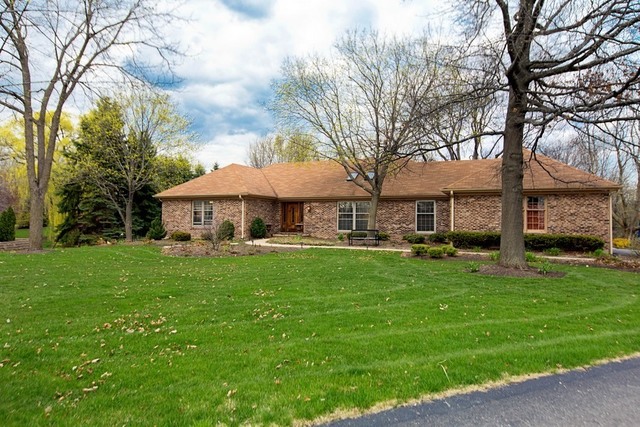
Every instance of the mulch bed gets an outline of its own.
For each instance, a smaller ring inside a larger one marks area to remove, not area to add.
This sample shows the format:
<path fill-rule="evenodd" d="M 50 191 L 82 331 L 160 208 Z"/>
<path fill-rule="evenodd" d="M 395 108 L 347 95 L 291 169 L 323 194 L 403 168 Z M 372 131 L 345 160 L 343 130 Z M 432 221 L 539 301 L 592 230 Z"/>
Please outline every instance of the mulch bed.
<path fill-rule="evenodd" d="M 169 256 L 196 257 L 232 257 L 262 255 L 272 253 L 277 253 L 299 251 L 300 247 L 295 246 L 287 247 L 276 247 L 262 246 L 243 243 L 222 246 L 216 251 L 209 242 L 201 242 L 197 241 L 186 243 L 176 243 L 162 247 L 162 254 Z"/>

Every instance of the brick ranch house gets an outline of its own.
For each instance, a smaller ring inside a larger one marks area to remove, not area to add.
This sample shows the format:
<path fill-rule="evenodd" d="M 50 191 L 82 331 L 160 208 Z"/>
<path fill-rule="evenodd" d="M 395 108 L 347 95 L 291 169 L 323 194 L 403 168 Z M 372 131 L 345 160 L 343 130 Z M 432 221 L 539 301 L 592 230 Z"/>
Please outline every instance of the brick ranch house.
<path fill-rule="evenodd" d="M 340 233 L 366 228 L 370 195 L 355 184 L 340 165 L 331 161 L 275 164 L 261 169 L 232 164 L 155 195 L 162 201 L 162 218 L 169 233 L 177 230 L 189 232 L 197 238 L 214 223 L 227 219 L 235 223 L 236 237 L 249 238 L 250 223 L 256 217 L 261 217 L 274 233 L 299 233 L 324 238 L 335 238 Z M 378 209 L 377 228 L 390 234 L 392 239 L 400 239 L 403 234 L 443 232 L 453 230 L 476 231 L 499 231 L 501 218 L 500 179 L 501 159 L 455 161 L 411 162 L 395 175 L 389 175 L 385 181 Z M 620 188 L 617 184 L 540 155 L 525 164 L 523 213 L 526 233 L 557 233 L 593 235 L 602 238 L 610 249 L 612 237 L 612 213 L 611 194 Z"/>

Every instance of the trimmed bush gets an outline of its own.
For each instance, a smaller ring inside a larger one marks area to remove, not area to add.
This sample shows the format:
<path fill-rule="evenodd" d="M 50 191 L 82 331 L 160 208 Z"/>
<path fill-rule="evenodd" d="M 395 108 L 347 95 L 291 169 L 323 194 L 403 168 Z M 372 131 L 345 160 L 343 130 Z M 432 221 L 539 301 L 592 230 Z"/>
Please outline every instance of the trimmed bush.
<path fill-rule="evenodd" d="M 455 247 L 447 245 L 442 247 L 445 254 L 450 257 L 454 257 L 458 255 L 458 251 Z"/>
<path fill-rule="evenodd" d="M 429 257 L 434 258 L 443 258 L 445 254 L 444 248 L 440 247 L 432 247 L 427 250 Z"/>
<path fill-rule="evenodd" d="M 235 233 L 235 227 L 233 223 L 229 220 L 224 220 L 218 228 L 217 233 L 218 239 L 222 241 L 227 240 L 233 240 Z"/>
<path fill-rule="evenodd" d="M 421 244 L 425 243 L 426 239 L 425 235 L 414 233 L 410 233 L 412 234 L 407 234 L 402 237 L 402 239 L 412 244 Z"/>
<path fill-rule="evenodd" d="M 562 250 L 558 248 L 554 247 L 546 249 L 543 251 L 546 255 L 551 256 L 559 256 L 562 252 Z"/>
<path fill-rule="evenodd" d="M 15 235 L 16 217 L 13 208 L 9 207 L 0 214 L 0 241 L 15 241 Z"/>
<path fill-rule="evenodd" d="M 411 253 L 417 256 L 422 256 L 427 255 L 429 248 L 429 246 L 424 244 L 413 244 L 411 247 Z"/>
<path fill-rule="evenodd" d="M 627 238 L 614 238 L 613 241 L 613 246 L 616 248 L 626 249 L 631 247 L 631 243 L 629 239 Z"/>
<path fill-rule="evenodd" d="M 551 248 L 556 248 L 566 251 L 571 251 L 592 252 L 598 249 L 604 248 L 605 242 L 600 238 L 594 236 L 561 234 L 525 234 L 524 238 L 526 250 L 542 251 Z M 498 248 L 500 245 L 500 233 L 496 232 L 479 232 L 454 231 L 446 233 L 447 238 L 456 248 L 480 248 L 487 249 Z"/>
<path fill-rule="evenodd" d="M 380 231 L 378 234 L 380 242 L 381 241 L 388 241 L 390 240 L 390 236 L 389 233 Z"/>
<path fill-rule="evenodd" d="M 434 243 L 440 243 L 440 244 L 448 242 L 446 233 L 433 233 L 428 235 L 428 241 Z"/>
<path fill-rule="evenodd" d="M 252 238 L 256 238 L 260 239 L 265 237 L 267 233 L 267 229 L 264 222 L 261 217 L 257 217 L 252 220 L 250 227 L 250 234 Z"/>
<path fill-rule="evenodd" d="M 147 238 L 154 240 L 161 240 L 168 234 L 160 218 L 155 218 L 151 223 L 147 234 Z"/>
<path fill-rule="evenodd" d="M 500 233 L 496 232 L 479 232 L 457 231 L 446 232 L 446 238 L 452 243 L 454 247 L 459 248 L 471 249 L 472 248 L 479 247 L 485 249 L 492 248 L 496 248 L 500 246 Z"/>
<path fill-rule="evenodd" d="M 190 241 L 191 239 L 191 234 L 187 232 L 181 231 L 174 231 L 170 236 L 172 240 L 177 241 Z"/>

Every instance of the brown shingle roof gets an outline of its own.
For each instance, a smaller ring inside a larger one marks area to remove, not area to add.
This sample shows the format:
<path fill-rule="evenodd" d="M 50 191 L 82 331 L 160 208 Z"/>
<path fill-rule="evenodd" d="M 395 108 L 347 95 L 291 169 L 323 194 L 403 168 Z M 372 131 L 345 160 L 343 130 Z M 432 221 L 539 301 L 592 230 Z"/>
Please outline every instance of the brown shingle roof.
<path fill-rule="evenodd" d="M 211 197 L 226 198 L 230 197 L 247 196 L 277 198 L 276 193 L 264 175 L 261 169 L 254 168 L 236 164 L 230 165 L 209 173 L 177 186 L 171 188 L 156 195 L 159 199 L 170 198 L 179 198 L 186 197 L 190 198 Z"/>
<path fill-rule="evenodd" d="M 331 160 L 301 163 L 281 163 L 259 169 L 233 164 L 157 194 L 157 198 L 202 198 L 206 197 L 223 198 L 242 196 L 273 198 L 284 200 L 354 199 L 369 198 L 369 194 L 352 182 L 348 181 L 346 173 L 342 166 Z M 396 174 L 388 175 L 383 187 L 382 198 L 406 198 L 410 199 L 443 197 L 450 192 L 489 193 L 501 192 L 500 174 L 501 160 L 496 159 L 441 162 L 410 162 Z M 605 191 L 618 189 L 619 185 L 540 155 L 533 159 L 526 162 L 524 185 L 525 191 L 569 191 L 594 189 Z"/>

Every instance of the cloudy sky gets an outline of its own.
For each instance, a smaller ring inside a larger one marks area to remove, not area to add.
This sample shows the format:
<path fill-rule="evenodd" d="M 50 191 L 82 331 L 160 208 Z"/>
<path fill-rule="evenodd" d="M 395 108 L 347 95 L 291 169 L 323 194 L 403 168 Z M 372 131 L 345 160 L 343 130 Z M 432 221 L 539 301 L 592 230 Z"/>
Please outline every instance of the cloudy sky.
<path fill-rule="evenodd" d="M 357 28 L 376 29 L 388 34 L 420 34 L 427 26 L 436 27 L 442 16 L 436 7 L 438 0 L 187 0 L 180 13 L 191 19 L 174 33 L 187 55 L 176 70 L 182 82 L 171 94 L 181 109 L 193 121 L 194 131 L 200 135 L 200 149 L 195 158 L 210 169 L 215 161 L 223 166 L 233 163 L 245 163 L 247 146 L 261 136 L 273 131 L 272 119 L 263 106 L 270 96 L 270 84 L 278 75 L 283 60 L 288 56 L 302 56 L 316 52 L 327 52 L 338 38 L 347 30 Z"/>

